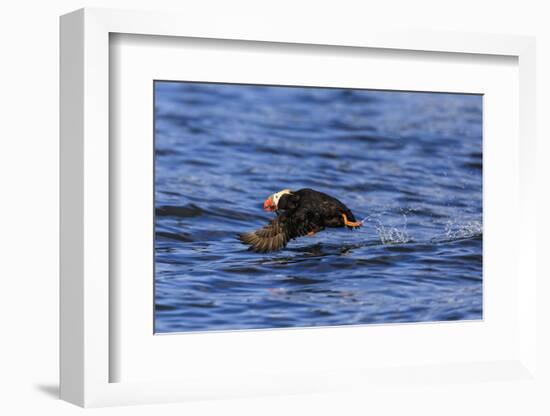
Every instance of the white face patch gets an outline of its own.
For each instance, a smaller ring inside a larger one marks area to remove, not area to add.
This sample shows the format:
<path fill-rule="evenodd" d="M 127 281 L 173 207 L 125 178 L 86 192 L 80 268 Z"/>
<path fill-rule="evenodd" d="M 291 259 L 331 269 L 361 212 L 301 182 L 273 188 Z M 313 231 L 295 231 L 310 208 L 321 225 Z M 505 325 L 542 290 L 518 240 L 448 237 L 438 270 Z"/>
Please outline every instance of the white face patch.
<path fill-rule="evenodd" d="M 277 204 L 278 206 L 278 202 L 281 197 L 286 194 L 291 194 L 291 192 L 289 189 L 285 189 L 281 191 L 274 194 L 273 194 L 272 198 L 276 206 Z"/>

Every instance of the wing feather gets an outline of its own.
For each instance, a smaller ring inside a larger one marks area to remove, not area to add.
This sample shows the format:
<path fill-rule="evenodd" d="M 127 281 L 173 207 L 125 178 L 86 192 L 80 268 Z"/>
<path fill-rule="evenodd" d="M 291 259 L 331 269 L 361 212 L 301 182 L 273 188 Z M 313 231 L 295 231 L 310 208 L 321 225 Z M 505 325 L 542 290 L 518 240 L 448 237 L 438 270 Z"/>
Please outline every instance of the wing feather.
<path fill-rule="evenodd" d="M 240 241 L 251 246 L 248 248 L 252 251 L 263 253 L 280 250 L 286 246 L 290 240 L 303 236 L 316 229 L 312 224 L 300 223 L 296 223 L 296 219 L 289 215 L 281 214 L 272 220 L 265 226 L 255 231 L 241 234 L 239 236 Z"/>

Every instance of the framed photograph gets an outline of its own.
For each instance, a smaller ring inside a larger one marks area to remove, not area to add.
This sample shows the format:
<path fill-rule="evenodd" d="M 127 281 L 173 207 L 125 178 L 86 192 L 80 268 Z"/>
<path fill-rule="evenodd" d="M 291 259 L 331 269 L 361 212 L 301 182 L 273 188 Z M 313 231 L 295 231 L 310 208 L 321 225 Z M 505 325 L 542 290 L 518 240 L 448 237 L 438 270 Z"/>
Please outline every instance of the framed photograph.
<path fill-rule="evenodd" d="M 536 279 L 530 178 L 534 171 L 534 40 L 526 37 L 443 33 L 330 33 L 320 27 L 305 33 L 298 27 L 281 28 L 261 22 L 213 22 L 207 25 L 187 16 L 86 8 L 61 17 L 61 398 L 81 406 L 97 406 L 379 388 L 392 382 L 402 385 L 456 382 L 536 382 Z"/>

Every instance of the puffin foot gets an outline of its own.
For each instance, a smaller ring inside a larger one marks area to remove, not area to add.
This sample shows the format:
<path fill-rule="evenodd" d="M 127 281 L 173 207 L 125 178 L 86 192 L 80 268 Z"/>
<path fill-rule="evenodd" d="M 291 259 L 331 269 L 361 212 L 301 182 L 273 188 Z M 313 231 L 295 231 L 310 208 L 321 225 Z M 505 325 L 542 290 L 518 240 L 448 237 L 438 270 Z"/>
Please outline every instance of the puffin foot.
<path fill-rule="evenodd" d="M 342 218 L 343 216 L 345 226 L 353 228 L 356 228 L 361 227 L 362 223 L 361 221 L 349 221 L 346 215 L 347 214 L 342 214 Z"/>

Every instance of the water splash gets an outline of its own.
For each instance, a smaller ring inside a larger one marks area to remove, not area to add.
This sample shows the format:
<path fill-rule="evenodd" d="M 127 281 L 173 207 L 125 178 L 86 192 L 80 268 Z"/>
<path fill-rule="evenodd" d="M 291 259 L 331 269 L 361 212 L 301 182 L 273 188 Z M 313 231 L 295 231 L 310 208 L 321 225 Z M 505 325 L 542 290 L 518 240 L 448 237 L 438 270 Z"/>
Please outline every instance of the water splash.
<path fill-rule="evenodd" d="M 473 220 L 466 221 L 462 221 L 458 219 L 447 220 L 447 222 L 445 225 L 444 235 L 446 240 L 453 240 L 470 238 L 475 237 L 482 235 L 482 225 L 481 221 Z"/>
<path fill-rule="evenodd" d="M 387 226 L 382 222 L 381 217 L 387 213 L 381 213 L 375 214 L 365 217 L 362 221 L 362 223 L 371 222 L 376 230 L 383 245 L 384 244 L 402 244 L 411 242 L 412 239 L 407 229 L 407 216 L 406 212 L 402 212 L 401 214 L 403 218 L 403 225 L 399 227 L 391 226 Z"/>
<path fill-rule="evenodd" d="M 385 245 L 398 244 L 404 244 L 414 242 L 419 243 L 423 242 L 430 243 L 435 243 L 459 240 L 480 237 L 483 233 L 482 221 L 474 219 L 466 219 L 463 217 L 458 217 L 447 220 L 447 222 L 439 224 L 441 231 L 431 238 L 413 238 L 408 228 L 409 214 L 414 216 L 415 210 L 408 210 L 400 209 L 399 213 L 402 220 L 402 225 L 396 225 L 396 212 L 385 211 L 370 215 L 364 218 L 361 222 L 364 224 L 367 222 L 371 223 L 377 232 L 381 243 Z"/>

